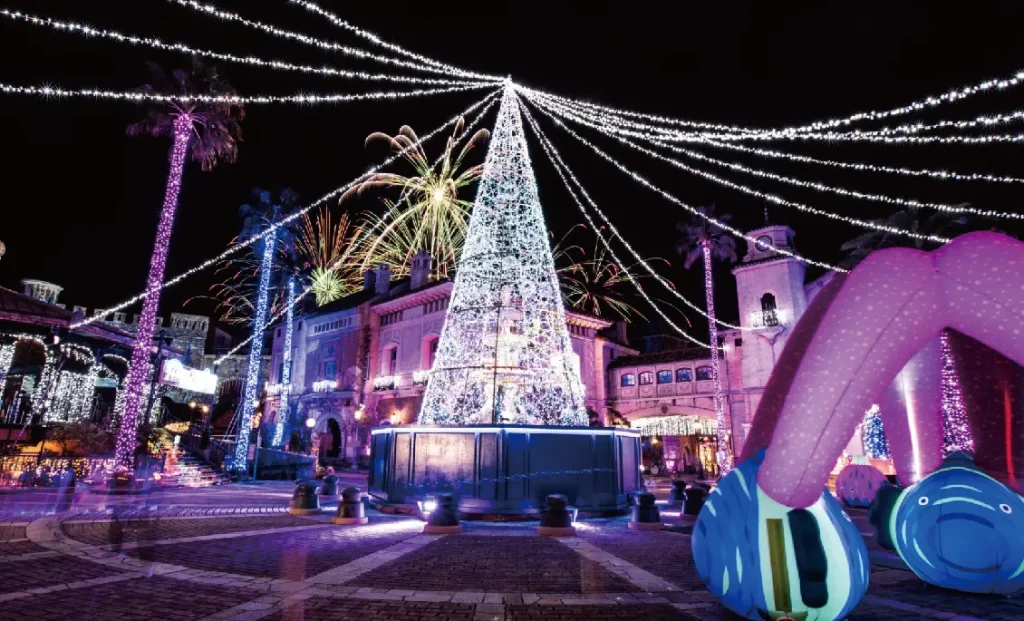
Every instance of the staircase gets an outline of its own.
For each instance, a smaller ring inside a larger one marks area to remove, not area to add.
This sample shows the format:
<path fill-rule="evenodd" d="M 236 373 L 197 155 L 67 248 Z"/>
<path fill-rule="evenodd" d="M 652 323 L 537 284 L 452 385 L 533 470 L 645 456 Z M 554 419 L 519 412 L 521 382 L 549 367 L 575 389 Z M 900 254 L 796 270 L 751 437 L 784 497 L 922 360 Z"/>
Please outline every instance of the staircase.
<path fill-rule="evenodd" d="M 162 484 L 166 486 L 193 487 L 205 487 L 230 483 L 232 478 L 227 474 L 218 471 L 198 458 L 191 455 L 181 448 L 174 447 L 173 442 L 164 442 L 161 447 L 167 455 L 165 463 L 165 473 L 161 480 Z"/>

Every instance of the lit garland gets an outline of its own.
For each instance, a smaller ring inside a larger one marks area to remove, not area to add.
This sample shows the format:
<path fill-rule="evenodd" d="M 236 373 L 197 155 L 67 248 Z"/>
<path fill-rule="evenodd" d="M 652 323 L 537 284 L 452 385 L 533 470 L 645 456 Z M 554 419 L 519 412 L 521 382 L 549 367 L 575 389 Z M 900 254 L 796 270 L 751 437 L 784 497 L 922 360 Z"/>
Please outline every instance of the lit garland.
<path fill-rule="evenodd" d="M 338 381 L 331 379 L 325 379 L 313 382 L 312 387 L 313 392 L 320 393 L 332 392 L 336 390 L 338 386 Z"/>
<path fill-rule="evenodd" d="M 271 446 L 278 447 L 282 444 L 285 426 L 289 418 L 289 397 L 291 386 L 291 369 L 292 339 L 295 299 L 294 278 L 290 277 L 287 284 L 285 339 L 284 345 L 281 383 L 281 394 L 278 415 Z"/>
<path fill-rule="evenodd" d="M 566 325 L 565 313 L 521 120 L 518 99 L 512 84 L 507 82 L 486 159 L 445 323 L 439 341 L 437 356 L 424 397 L 418 421 L 424 424 L 455 424 L 509 422 L 525 424 L 587 425 L 584 394 Z"/>
<path fill-rule="evenodd" d="M 456 68 L 443 69 L 434 64 L 416 63 L 374 54 L 330 41 L 319 39 L 245 18 L 237 14 L 219 10 L 216 6 L 200 3 L 193 0 L 167 0 L 171 3 L 180 5 L 224 21 L 238 23 L 278 37 L 295 41 L 325 50 L 342 54 L 365 60 L 370 60 L 390 65 L 405 67 L 422 71 L 447 74 L 462 77 L 500 82 L 501 77 L 480 74 Z"/>
<path fill-rule="evenodd" d="M 0 82 L 0 93 L 11 95 L 33 95 L 48 98 L 83 98 L 116 100 L 137 103 L 193 103 L 247 105 L 286 104 L 311 105 L 344 103 L 356 101 L 369 101 L 394 100 L 466 91 L 494 87 L 489 83 L 471 83 L 461 86 L 432 89 L 420 89 L 409 91 L 382 91 L 352 94 L 346 93 L 242 96 L 236 95 L 209 95 L 191 94 L 169 95 L 136 91 L 117 91 L 98 89 L 69 89 L 47 86 L 18 86 Z"/>
<path fill-rule="evenodd" d="M 761 134 L 726 135 L 722 134 L 706 135 L 721 140 L 744 140 L 767 141 L 785 140 L 792 141 L 811 141 L 815 140 L 833 143 L 842 142 L 862 142 L 886 144 L 980 144 L 1013 143 L 1024 142 L 1024 133 L 1010 134 L 997 134 L 982 136 L 898 136 L 880 135 L 852 132 L 829 132 L 825 133 Z M 673 140 L 666 136 L 665 140 Z"/>
<path fill-rule="evenodd" d="M 125 386 L 126 396 L 115 448 L 116 471 L 120 474 L 131 472 L 134 466 L 138 420 L 143 400 L 145 375 L 149 369 L 159 295 L 150 295 L 145 299 L 138 323 Z M 177 207 L 185 161 L 191 137 L 193 118 L 184 114 L 174 118 L 174 130 L 170 169 L 147 281 L 147 291 L 158 292 L 163 279 L 175 212 Z"/>
<path fill-rule="evenodd" d="M 259 379 L 265 330 L 267 325 L 267 316 L 270 279 L 273 268 L 273 258 L 277 237 L 276 233 L 266 238 L 261 269 L 257 301 L 254 311 L 247 370 L 242 399 L 237 441 L 235 445 L 235 452 L 232 470 L 243 472 L 247 469 L 249 431 L 251 428 L 259 390 Z"/>
<path fill-rule="evenodd" d="M 326 194 L 316 201 L 292 214 L 255 236 L 232 246 L 218 255 L 162 283 L 158 289 L 149 289 L 101 312 L 96 313 L 91 317 L 71 325 L 71 329 L 77 329 L 105 319 L 114 313 L 125 309 L 153 294 L 157 293 L 162 289 L 172 286 L 199 272 L 216 265 L 224 259 L 255 243 L 264 237 L 274 233 L 279 228 L 287 225 L 311 210 L 342 194 L 368 176 L 401 158 L 404 151 L 390 156 L 378 165 L 371 166 L 366 173 Z M 499 91 L 495 91 L 473 104 L 463 112 L 450 118 L 447 122 L 419 139 L 421 144 L 456 123 L 462 116 L 475 110 L 493 99 Z M 217 361 L 218 363 L 245 344 L 243 343 Z"/>
<path fill-rule="evenodd" d="M 50 28 L 59 32 L 73 33 L 92 38 L 96 37 L 136 46 L 140 45 L 159 50 L 206 57 L 222 61 L 280 70 L 334 77 L 375 81 L 445 85 L 465 84 L 464 81 L 370 73 L 332 68 L 298 65 L 278 60 L 268 60 L 253 56 L 238 56 L 233 54 L 193 48 L 181 43 L 166 43 L 156 38 L 125 34 L 112 30 L 97 28 L 67 20 L 58 20 L 7 9 L 0 9 L 0 16 L 6 17 L 12 20 Z"/>
<path fill-rule="evenodd" d="M 0 388 L 2 388 L 4 379 L 8 373 L 13 360 L 16 347 L 16 343 L 10 344 L 0 344 Z"/>
<path fill-rule="evenodd" d="M 841 215 L 804 204 L 788 200 L 779 196 L 742 185 L 693 167 L 644 147 L 617 135 L 590 116 L 592 123 L 563 107 L 533 100 L 547 110 L 591 128 L 649 156 L 713 182 L 780 205 L 862 227 L 938 243 L 947 243 L 950 239 L 932 235 L 926 235 L 900 228 Z M 659 146 L 695 159 L 747 174 L 821 192 L 832 193 L 851 198 L 911 207 L 932 209 L 948 213 L 968 213 L 984 217 L 1024 219 L 1024 214 L 983 210 L 967 206 L 925 202 L 886 195 L 864 193 L 811 181 L 793 178 L 709 157 L 699 152 L 670 145 L 648 135 L 638 134 L 643 138 Z M 716 146 L 723 144 L 706 139 L 705 144 Z"/>
<path fill-rule="evenodd" d="M 867 411 L 861 424 L 861 435 L 863 451 L 870 459 L 888 459 L 890 455 L 879 408 L 876 403 Z"/>
<path fill-rule="evenodd" d="M 707 348 L 708 344 L 690 335 L 672 321 L 644 290 L 620 260 L 578 197 L 577 193 L 569 183 L 569 178 L 582 195 L 610 228 L 612 232 L 657 281 L 683 301 L 686 305 L 707 317 L 705 312 L 680 294 L 652 268 L 641 257 L 622 237 L 593 200 L 571 170 L 561 158 L 560 154 L 541 129 L 527 108 L 523 105 L 522 110 L 539 140 L 544 150 L 566 188 L 597 237 L 609 253 L 613 260 L 623 271 L 639 293 L 665 322 L 677 333 L 696 345 Z M 718 322 L 729 327 L 735 327 L 723 322 Z"/>
<path fill-rule="evenodd" d="M 717 451 L 717 459 L 720 475 L 724 477 L 732 468 L 732 453 L 725 421 L 724 404 L 719 364 L 718 332 L 714 320 L 715 316 L 713 286 L 711 242 L 705 237 L 702 244 L 707 311 L 709 323 L 711 362 L 718 446 Z"/>
<path fill-rule="evenodd" d="M 971 120 L 944 120 L 928 125 L 922 123 L 901 125 L 893 128 L 885 128 L 868 132 L 854 132 L 881 135 L 916 133 L 941 129 L 969 129 L 979 127 L 988 127 L 1015 122 L 1024 118 L 1024 111 L 1016 111 L 1008 114 L 984 115 Z"/>
<path fill-rule="evenodd" d="M 673 415 L 671 416 L 653 416 L 640 418 L 630 421 L 630 427 L 641 431 L 642 436 L 716 436 L 716 423 L 714 418 L 694 415 Z"/>
<path fill-rule="evenodd" d="M 566 132 L 639 184 L 653 191 L 669 201 L 721 228 L 752 243 L 757 243 L 756 239 L 729 225 L 705 214 L 674 196 L 654 185 L 644 177 L 629 169 L 567 126 L 560 120 L 542 107 L 537 107 L 540 111 Z M 849 271 L 832 265 L 804 257 L 795 252 L 782 248 L 776 247 L 772 250 L 781 255 L 790 257 L 811 265 L 842 273 Z"/>
<path fill-rule="evenodd" d="M 949 340 L 948 332 L 944 330 L 940 338 L 942 357 L 942 369 L 941 373 L 942 391 L 943 437 L 943 448 L 946 455 L 956 451 L 973 451 L 974 447 L 972 436 L 961 389 Z"/>

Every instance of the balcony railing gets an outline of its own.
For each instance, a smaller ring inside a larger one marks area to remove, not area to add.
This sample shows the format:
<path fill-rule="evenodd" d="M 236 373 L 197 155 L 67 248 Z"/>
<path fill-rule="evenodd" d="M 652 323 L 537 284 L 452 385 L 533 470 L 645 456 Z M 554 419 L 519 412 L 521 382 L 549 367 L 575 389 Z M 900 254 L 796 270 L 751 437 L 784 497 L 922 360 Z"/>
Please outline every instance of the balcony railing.
<path fill-rule="evenodd" d="M 763 328 L 769 328 L 779 326 L 782 322 L 782 311 L 775 309 L 766 309 L 754 311 L 750 313 L 750 319 L 751 327 L 756 329 Z"/>

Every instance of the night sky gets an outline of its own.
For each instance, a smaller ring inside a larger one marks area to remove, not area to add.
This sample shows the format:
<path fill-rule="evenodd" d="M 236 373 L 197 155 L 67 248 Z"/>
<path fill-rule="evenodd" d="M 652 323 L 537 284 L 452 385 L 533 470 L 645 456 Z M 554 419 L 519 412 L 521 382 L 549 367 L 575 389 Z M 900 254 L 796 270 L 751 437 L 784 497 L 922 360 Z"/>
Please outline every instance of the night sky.
<path fill-rule="evenodd" d="M 351 2 L 322 0 L 322 4 L 355 24 L 422 54 L 473 70 L 504 75 L 533 87 L 625 108 L 698 120 L 766 127 L 795 124 L 872 109 L 883 109 L 1024 68 L 1024 37 L 1018 36 L 1024 5 L 1016 2 L 966 4 L 953 11 L 929 2 L 803 3 L 804 7 L 779 8 L 777 3 L 603 2 Z M 62 302 L 93 307 L 111 305 L 142 289 L 164 188 L 169 140 L 126 137 L 125 126 L 142 115 L 142 108 L 121 102 L 51 101 L 22 97 L 1 97 L 5 159 L 0 234 L 8 253 L 0 262 L 0 284 L 15 288 L 23 277 L 51 280 L 65 287 Z M 424 134 L 483 95 L 482 90 L 395 102 L 297 108 L 285 105 L 248 107 L 239 161 L 207 173 L 188 166 L 166 274 L 173 275 L 221 251 L 241 227 L 236 209 L 249 198 L 249 187 L 292 187 L 308 202 L 343 184 L 386 155 L 384 147 L 365 149 L 362 141 L 372 130 L 393 133 L 405 123 Z M 215 50 L 311 64 L 396 72 L 214 20 L 162 0 L 7 0 L 7 7 Z M 0 20 L 0 82 L 131 89 L 146 81 L 145 61 L 154 60 L 169 68 L 188 67 L 188 57 L 63 34 Z M 633 183 L 547 122 L 544 127 L 567 161 L 635 247 L 673 261 L 666 273 L 686 294 L 702 301 L 702 277 L 683 269 L 673 250 L 681 209 Z M 1021 212 L 1024 188 L 912 179 L 744 158 L 736 160 L 781 173 L 864 191 Z M 1024 176 L 1019 146 L 869 146 L 792 143 L 769 146 L 803 154 L 895 166 L 926 167 Z M 762 202 L 617 148 L 610 140 L 584 134 L 682 199 L 694 205 L 716 202 L 743 229 L 765 221 Z M 356 92 L 408 86 L 324 78 L 227 64 L 221 70 L 241 93 Z M 369 44 L 282 0 L 217 0 L 217 5 L 263 21 L 359 47 Z M 858 229 L 771 205 L 769 218 L 793 226 L 799 252 L 822 261 L 838 261 L 840 243 L 857 234 Z M 821 208 L 864 218 L 883 217 L 895 208 L 802 190 L 701 165 L 721 176 Z M 531 151 L 550 228 L 559 234 L 583 219 L 532 137 Z M 916 118 L 929 121 L 1012 111 L 1024 104 L 1024 86 L 938 109 Z M 165 292 L 160 311 L 171 312 L 215 281 L 208 272 Z M 721 315 L 734 318 L 734 295 L 726 267 L 718 267 Z M 380 209 L 379 193 L 335 209 Z M 187 307 L 208 314 L 213 305 L 200 302 Z M 705 329 L 691 312 L 697 335 Z M 730 151 L 708 155 L 735 160 Z M 590 235 L 577 239 L 591 247 Z"/>

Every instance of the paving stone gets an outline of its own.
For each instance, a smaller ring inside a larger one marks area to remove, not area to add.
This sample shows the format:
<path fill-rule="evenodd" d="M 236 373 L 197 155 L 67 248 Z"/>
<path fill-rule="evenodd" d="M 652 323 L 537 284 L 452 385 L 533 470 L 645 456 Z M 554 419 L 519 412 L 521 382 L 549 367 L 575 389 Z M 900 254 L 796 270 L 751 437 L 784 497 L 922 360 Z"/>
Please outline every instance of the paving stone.
<path fill-rule="evenodd" d="M 49 551 L 44 547 L 28 541 L 17 541 L 15 542 L 8 542 L 0 543 L 0 559 L 28 554 L 39 553 Z"/>
<path fill-rule="evenodd" d="M 545 606 L 512 605 L 507 607 L 505 617 L 507 621 L 574 621 L 583 619 L 597 621 L 609 620 L 678 621 L 692 621 L 696 618 L 688 613 L 663 604 L 652 605 L 585 605 Z"/>
<path fill-rule="evenodd" d="M 633 591 L 638 589 L 627 581 L 610 573 L 599 565 L 580 556 L 562 544 L 547 538 L 456 535 L 446 537 L 355 578 L 350 584 L 360 586 L 406 588 L 428 591 L 454 590 L 459 591 L 494 591 L 493 603 L 502 604 L 502 593 L 580 593 L 614 591 Z M 492 603 L 485 595 L 484 603 Z"/>
<path fill-rule="evenodd" d="M 19 561 L 15 563 L 0 564 L 0 593 L 8 593 L 36 588 L 53 586 L 111 576 L 125 575 L 124 571 L 84 560 L 63 556 Z"/>
<path fill-rule="evenodd" d="M 314 524 L 302 517 L 287 515 L 248 516 L 241 518 L 179 519 L 173 517 L 158 519 L 135 519 L 111 521 L 100 521 L 85 523 L 79 522 L 62 525 L 63 532 L 72 539 L 98 546 L 141 541 L 150 541 L 172 539 L 295 526 L 308 526 Z"/>
<path fill-rule="evenodd" d="M 424 620 L 473 621 L 475 612 L 474 605 L 438 602 L 378 601 L 368 600 L 340 599 L 310 599 L 285 609 L 279 617 L 284 621 L 354 621 L 419 621 Z"/>
<path fill-rule="evenodd" d="M 627 529 L 624 522 L 614 522 L 599 528 L 587 528 L 578 530 L 580 538 L 627 562 L 683 589 L 704 589 L 704 585 L 697 573 L 692 556 L 691 540 L 688 535 L 662 531 L 635 531 Z"/>

